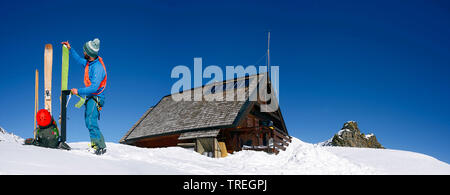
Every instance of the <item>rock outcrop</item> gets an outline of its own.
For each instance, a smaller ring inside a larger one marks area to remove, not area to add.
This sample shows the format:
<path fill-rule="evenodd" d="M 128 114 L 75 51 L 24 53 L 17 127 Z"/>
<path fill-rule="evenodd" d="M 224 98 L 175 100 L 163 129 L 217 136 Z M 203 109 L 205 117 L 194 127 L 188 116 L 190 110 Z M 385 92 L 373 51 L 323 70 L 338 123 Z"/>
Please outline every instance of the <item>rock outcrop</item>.
<path fill-rule="evenodd" d="M 342 128 L 338 133 L 334 135 L 332 139 L 327 141 L 323 143 L 323 145 L 330 146 L 356 147 L 373 148 L 384 148 L 378 141 L 375 135 L 374 134 L 370 134 L 366 135 L 360 131 L 355 121 L 347 121 Z"/>

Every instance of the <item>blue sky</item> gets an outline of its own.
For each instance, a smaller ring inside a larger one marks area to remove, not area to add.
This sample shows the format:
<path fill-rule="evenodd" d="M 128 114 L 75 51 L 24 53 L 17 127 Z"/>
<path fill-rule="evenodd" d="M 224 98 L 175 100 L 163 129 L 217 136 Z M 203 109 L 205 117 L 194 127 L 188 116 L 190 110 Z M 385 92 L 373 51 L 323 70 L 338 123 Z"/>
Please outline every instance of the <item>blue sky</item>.
<path fill-rule="evenodd" d="M 450 129 L 450 37 L 450 6 L 448 1 L 225 1 L 129 1 L 125 3 L 70 1 L 0 1 L 0 37 L 1 77 L 0 126 L 22 137 L 32 137 L 34 101 L 34 69 L 40 69 L 41 92 L 40 104 L 43 109 L 43 64 L 44 44 L 49 43 L 54 45 L 53 82 L 53 106 L 55 115 L 59 114 L 59 96 L 61 68 L 61 41 L 69 40 L 74 48 L 81 54 L 84 42 L 97 37 L 101 40 L 100 54 L 104 59 L 108 72 L 108 86 L 106 92 L 106 102 L 100 123 L 100 127 L 107 141 L 117 142 L 148 108 L 157 103 L 160 98 L 170 93 L 171 86 L 178 80 L 169 78 L 172 68 L 178 65 L 185 65 L 193 68 L 193 57 L 203 57 L 203 65 L 218 65 L 224 69 L 228 65 L 254 65 L 266 52 L 266 31 L 271 30 L 271 64 L 280 66 L 280 104 L 289 133 L 307 142 L 315 143 L 329 139 L 349 120 L 358 121 L 361 131 L 375 133 L 380 142 L 387 148 L 415 151 L 430 155 L 450 163 L 449 147 Z M 84 125 L 83 110 L 74 108 L 75 102 L 72 98 L 68 112 L 68 142 L 89 140 L 88 132 Z M 70 60 L 69 87 L 82 87 L 83 68 Z M 263 60 L 257 65 L 265 65 Z"/>

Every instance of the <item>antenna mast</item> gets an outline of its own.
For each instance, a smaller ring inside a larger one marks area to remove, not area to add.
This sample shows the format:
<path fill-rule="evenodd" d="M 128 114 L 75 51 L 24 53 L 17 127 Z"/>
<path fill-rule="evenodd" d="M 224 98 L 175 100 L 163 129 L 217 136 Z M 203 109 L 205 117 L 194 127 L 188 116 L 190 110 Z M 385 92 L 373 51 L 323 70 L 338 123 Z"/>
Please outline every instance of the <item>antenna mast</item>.
<path fill-rule="evenodd" d="M 270 68 L 270 31 L 268 31 L 268 41 L 267 56 L 267 81 L 269 84 L 270 80 L 269 78 Z"/>

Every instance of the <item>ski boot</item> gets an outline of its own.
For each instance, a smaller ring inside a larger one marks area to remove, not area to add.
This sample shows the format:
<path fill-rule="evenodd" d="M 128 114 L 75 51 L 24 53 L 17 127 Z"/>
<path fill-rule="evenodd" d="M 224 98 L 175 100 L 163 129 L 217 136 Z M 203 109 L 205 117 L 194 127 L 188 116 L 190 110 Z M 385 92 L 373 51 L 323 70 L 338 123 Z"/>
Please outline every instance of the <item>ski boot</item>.
<path fill-rule="evenodd" d="M 97 155 L 104 155 L 102 154 L 106 153 L 106 148 L 99 148 L 95 143 L 91 143 L 91 152 Z"/>

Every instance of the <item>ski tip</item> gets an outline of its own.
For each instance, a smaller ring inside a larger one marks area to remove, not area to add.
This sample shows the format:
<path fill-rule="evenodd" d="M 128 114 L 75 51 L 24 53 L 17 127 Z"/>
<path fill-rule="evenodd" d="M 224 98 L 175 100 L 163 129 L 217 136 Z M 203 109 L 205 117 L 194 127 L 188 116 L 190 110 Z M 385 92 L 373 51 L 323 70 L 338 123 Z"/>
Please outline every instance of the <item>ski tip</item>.
<path fill-rule="evenodd" d="M 45 47 L 45 49 L 52 49 L 52 44 L 46 44 Z"/>

